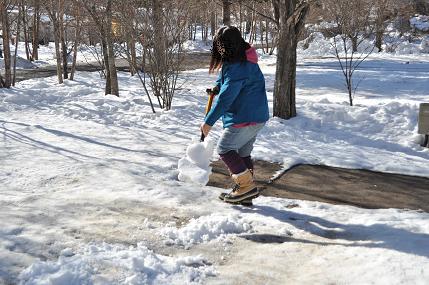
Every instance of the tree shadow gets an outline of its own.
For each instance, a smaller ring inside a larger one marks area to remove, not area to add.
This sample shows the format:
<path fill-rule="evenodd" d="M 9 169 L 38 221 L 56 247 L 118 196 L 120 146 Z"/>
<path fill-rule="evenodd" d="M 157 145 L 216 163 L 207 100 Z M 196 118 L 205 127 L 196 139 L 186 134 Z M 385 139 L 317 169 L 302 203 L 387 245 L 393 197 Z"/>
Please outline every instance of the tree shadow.
<path fill-rule="evenodd" d="M 342 245 L 348 247 L 382 248 L 429 258 L 429 234 L 412 232 L 407 230 L 393 227 L 386 224 L 374 224 L 370 225 L 352 224 L 343 224 L 326 220 L 319 217 L 287 211 L 279 210 L 270 206 L 256 205 L 252 209 L 248 209 L 238 206 L 234 207 L 244 213 L 256 213 L 265 216 L 274 218 L 281 222 L 287 223 L 297 228 L 317 236 L 334 240 L 343 240 L 351 242 L 346 244 L 340 243 L 330 243 L 306 241 L 310 243 Z M 293 240 L 291 238 L 284 241 Z M 302 240 L 297 241 L 302 242 Z"/>
<path fill-rule="evenodd" d="M 45 261 L 56 256 L 46 249 L 46 245 L 36 239 L 27 237 L 21 235 L 22 229 L 18 231 L 9 233 L 0 233 L 0 242 L 7 245 L 4 249 L 7 255 L 0 258 L 0 284 L 19 284 L 18 275 L 25 267 L 30 259 Z"/>
<path fill-rule="evenodd" d="M 426 93 L 425 91 L 428 87 L 428 78 L 427 71 L 429 67 L 429 63 L 413 63 L 405 65 L 404 63 L 396 60 L 380 59 L 368 59 L 362 63 L 355 76 L 356 79 L 360 78 L 363 79 L 358 89 L 359 97 L 369 97 L 361 93 L 368 93 L 377 95 L 382 94 L 387 91 L 383 88 L 383 84 L 388 84 L 390 88 L 388 89 L 389 97 L 399 97 L 403 98 L 406 93 L 406 98 L 417 100 L 421 99 Z M 336 90 L 341 92 L 345 92 L 344 79 L 338 62 L 334 59 L 326 62 L 314 61 L 306 61 L 298 65 L 297 76 L 297 88 L 314 89 L 320 90 L 327 86 L 331 91 Z"/>
<path fill-rule="evenodd" d="M 3 131 L 3 135 L 8 138 L 36 147 L 41 147 L 46 150 L 60 154 L 63 152 L 68 153 L 86 158 L 93 159 L 100 159 L 96 157 L 83 154 L 67 149 L 57 146 L 38 140 L 32 138 L 23 134 L 6 127 L 5 124 L 14 124 L 27 127 L 33 127 L 55 135 L 57 136 L 66 137 L 82 141 L 88 143 L 123 151 L 135 153 L 142 153 L 147 154 L 154 157 L 158 157 L 162 155 L 168 156 L 157 151 L 144 149 L 133 149 L 110 144 L 98 141 L 89 137 L 81 136 L 58 130 L 47 128 L 40 125 L 31 125 L 23 123 L 7 121 L 0 119 L 1 128 Z M 76 160 L 72 157 L 68 156 L 66 157 Z"/>

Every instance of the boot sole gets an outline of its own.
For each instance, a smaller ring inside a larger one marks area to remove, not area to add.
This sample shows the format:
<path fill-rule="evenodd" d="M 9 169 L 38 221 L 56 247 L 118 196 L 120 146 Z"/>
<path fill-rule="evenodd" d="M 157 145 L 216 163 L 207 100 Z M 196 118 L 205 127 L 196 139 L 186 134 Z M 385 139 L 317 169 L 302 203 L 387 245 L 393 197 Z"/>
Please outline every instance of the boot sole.
<path fill-rule="evenodd" d="M 244 201 L 252 200 L 253 199 L 259 196 L 260 194 L 257 188 L 254 188 L 254 189 L 250 191 L 235 198 L 236 197 L 226 197 L 228 196 L 227 192 L 225 195 L 220 195 L 223 196 L 223 200 L 226 202 L 231 203 L 240 203 L 240 204 Z M 251 192 L 253 193 L 250 193 Z"/>
<path fill-rule="evenodd" d="M 259 193 L 255 196 L 251 198 L 245 199 L 239 202 L 233 202 L 225 201 L 224 198 L 228 193 L 224 193 L 226 192 L 222 193 L 221 193 L 218 198 L 224 202 L 231 204 L 238 205 L 249 206 L 253 206 L 253 202 L 252 200 L 258 197 L 259 197 Z"/>

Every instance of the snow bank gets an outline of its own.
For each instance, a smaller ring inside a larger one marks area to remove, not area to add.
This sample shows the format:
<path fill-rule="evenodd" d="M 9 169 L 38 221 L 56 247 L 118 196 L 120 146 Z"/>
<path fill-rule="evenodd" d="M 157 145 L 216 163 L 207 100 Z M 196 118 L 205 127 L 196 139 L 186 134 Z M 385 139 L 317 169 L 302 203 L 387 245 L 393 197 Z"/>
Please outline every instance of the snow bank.
<path fill-rule="evenodd" d="M 104 243 L 100 245 L 94 244 L 88 245 L 77 253 L 73 254 L 71 250 L 63 251 L 63 255 L 59 257 L 57 261 L 36 262 L 21 273 L 19 277 L 21 282 L 28 285 L 37 284 L 62 285 L 66 284 L 70 285 L 93 284 L 140 284 L 199 284 L 204 278 L 215 275 L 215 271 L 211 266 L 207 266 L 206 260 L 200 256 L 178 257 L 174 258 L 154 253 L 141 243 L 138 243 L 136 247 L 131 246 L 113 245 Z M 111 277 L 112 272 L 116 278 Z"/>
<path fill-rule="evenodd" d="M 399 152 L 412 157 L 424 164 L 429 157 L 429 153 L 419 146 L 419 137 L 416 132 L 418 108 L 418 104 L 403 102 L 395 102 L 381 103 L 371 106 L 356 105 L 351 107 L 344 103 L 335 103 L 326 99 L 316 102 L 306 102 L 296 106 L 300 111 L 300 115 L 286 122 L 275 118 L 270 120 L 260 134 L 259 139 L 260 143 L 255 145 L 254 158 L 283 162 L 284 168 L 288 168 L 300 163 L 333 166 L 360 169 L 369 169 L 377 171 L 399 173 L 423 176 L 428 176 L 428 170 L 415 164 L 411 165 L 403 155 L 392 160 Z M 280 132 L 284 137 L 285 144 L 278 143 L 274 149 L 270 141 L 279 136 Z"/>
<path fill-rule="evenodd" d="M 30 61 L 27 60 L 19 56 L 17 56 L 16 70 L 17 69 L 32 69 L 38 67 Z M 3 69 L 4 67 L 4 59 L 2 58 L 0 58 L 0 68 Z M 11 53 L 11 57 L 12 55 L 11 62 L 11 67 L 13 68 L 13 60 L 14 55 L 12 50 Z"/>
<path fill-rule="evenodd" d="M 162 235 L 167 238 L 167 244 L 177 244 L 187 246 L 194 244 L 206 242 L 216 239 L 225 237 L 229 234 L 236 234 L 245 232 L 250 230 L 252 228 L 241 215 L 235 214 L 212 214 L 208 216 L 203 216 L 196 219 L 191 219 L 187 225 L 181 228 L 172 227 L 168 227 L 161 230 Z"/>
<path fill-rule="evenodd" d="M 413 16 L 410 20 L 410 26 L 418 30 L 426 32 L 429 31 L 429 16 L 425 15 L 418 15 L 414 17 Z"/>
<path fill-rule="evenodd" d="M 304 46 L 306 42 L 307 41 L 300 41 L 298 44 L 298 49 L 297 51 L 299 55 L 304 56 L 312 57 L 313 56 L 334 55 L 335 53 L 334 49 L 331 42 L 327 39 L 324 36 L 321 32 L 313 32 L 309 37 L 308 41 L 311 41 L 306 49 L 304 49 Z"/>
<path fill-rule="evenodd" d="M 373 52 L 383 56 L 391 56 L 392 53 L 396 55 L 408 55 L 412 54 L 416 55 L 424 53 L 429 53 L 429 36 L 411 37 L 411 34 L 401 34 L 391 23 L 386 30 L 383 41 L 383 52 L 379 53 L 374 48 Z M 306 57 L 335 56 L 334 39 L 333 37 L 326 38 L 320 30 L 327 28 L 332 28 L 332 24 L 327 23 L 323 23 L 319 25 L 311 26 L 306 27 L 310 30 L 310 34 L 306 39 L 299 42 L 297 51 L 299 56 Z M 429 31 L 429 21 L 426 20 L 429 16 L 419 16 L 411 19 L 410 21 L 411 25 L 415 24 L 415 28 L 425 31 Z M 359 54 L 363 52 L 365 54 L 371 51 L 374 45 L 374 38 L 363 39 L 363 41 L 358 47 L 358 52 Z M 337 43 L 340 56 L 344 56 L 342 40 L 337 35 Z M 348 50 L 351 50 L 352 45 L 350 40 L 347 40 L 347 46 Z M 411 43 L 409 39 L 413 39 Z"/>
<path fill-rule="evenodd" d="M 191 182 L 202 185 L 206 185 L 208 183 L 211 172 L 210 161 L 211 157 L 212 157 L 215 144 L 213 138 L 207 137 L 204 142 L 195 142 L 188 146 L 186 152 L 186 156 L 178 161 L 178 167 L 179 172 L 178 179 L 184 182 Z"/>

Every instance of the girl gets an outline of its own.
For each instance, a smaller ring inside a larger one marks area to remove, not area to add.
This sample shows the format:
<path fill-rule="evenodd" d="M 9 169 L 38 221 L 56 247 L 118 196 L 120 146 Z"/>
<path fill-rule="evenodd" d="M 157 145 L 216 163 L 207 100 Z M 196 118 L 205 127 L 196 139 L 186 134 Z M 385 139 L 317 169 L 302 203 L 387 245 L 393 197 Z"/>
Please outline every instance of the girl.
<path fill-rule="evenodd" d="M 222 117 L 224 130 L 217 147 L 219 155 L 228 168 L 236 185 L 229 194 L 224 193 L 219 197 L 226 202 L 237 203 L 257 197 L 260 194 L 253 181 L 253 164 L 251 158 L 251 152 L 258 133 L 263 127 L 269 116 L 264 77 L 257 63 L 258 57 L 255 49 L 245 42 L 237 28 L 232 26 L 219 29 L 213 40 L 212 52 L 209 73 L 220 71 L 214 91 L 219 92 L 217 100 L 213 107 L 207 115 L 204 122 L 201 126 L 201 131 L 207 136 L 211 128 L 218 119 Z"/>

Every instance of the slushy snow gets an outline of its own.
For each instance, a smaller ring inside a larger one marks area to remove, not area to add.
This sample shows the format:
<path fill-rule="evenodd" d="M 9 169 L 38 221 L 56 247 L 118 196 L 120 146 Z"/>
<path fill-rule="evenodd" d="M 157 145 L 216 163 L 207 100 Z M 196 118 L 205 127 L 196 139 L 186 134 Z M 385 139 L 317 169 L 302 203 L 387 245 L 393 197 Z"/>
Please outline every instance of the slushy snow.
<path fill-rule="evenodd" d="M 181 228 L 171 227 L 165 228 L 161 230 L 161 234 L 168 239 L 167 243 L 172 244 L 170 243 L 187 246 L 203 242 L 207 242 L 215 239 L 224 238 L 230 234 L 236 234 L 245 232 L 251 229 L 249 223 L 244 220 L 242 216 L 235 214 L 226 215 L 222 214 L 210 214 L 212 215 L 200 217 L 196 219 L 191 219 L 187 225 Z"/>
<path fill-rule="evenodd" d="M 127 284 L 131 285 L 152 284 L 200 284 L 205 277 L 215 275 L 215 271 L 211 266 L 207 266 L 207 261 L 201 256 L 191 256 L 175 258 L 154 253 L 141 243 L 138 243 L 136 247 L 130 246 L 114 245 L 103 243 L 101 244 L 90 244 L 75 254 L 69 252 L 65 255 L 61 255 L 57 261 L 36 262 L 20 274 L 19 278 L 23 284 L 32 285 L 43 285 L 41 284 L 58 285 L 107 284 Z M 119 278 L 113 278 L 109 277 L 110 271 L 115 271 Z"/>

